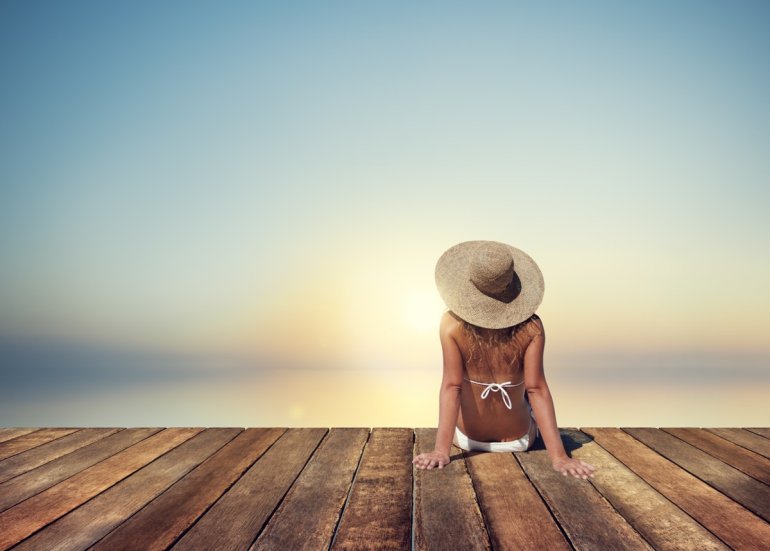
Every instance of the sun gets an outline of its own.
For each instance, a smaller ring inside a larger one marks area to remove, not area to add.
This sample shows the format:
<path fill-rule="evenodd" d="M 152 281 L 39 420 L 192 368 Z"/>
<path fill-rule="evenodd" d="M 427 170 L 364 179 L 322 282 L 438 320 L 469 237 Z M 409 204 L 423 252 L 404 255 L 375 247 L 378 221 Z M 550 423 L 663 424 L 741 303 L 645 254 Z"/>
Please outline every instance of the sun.
<path fill-rule="evenodd" d="M 417 331 L 427 331 L 438 327 L 440 316 L 444 309 L 444 305 L 439 296 L 433 291 L 414 290 L 408 293 L 404 301 L 403 310 L 404 317 L 409 327 Z"/>

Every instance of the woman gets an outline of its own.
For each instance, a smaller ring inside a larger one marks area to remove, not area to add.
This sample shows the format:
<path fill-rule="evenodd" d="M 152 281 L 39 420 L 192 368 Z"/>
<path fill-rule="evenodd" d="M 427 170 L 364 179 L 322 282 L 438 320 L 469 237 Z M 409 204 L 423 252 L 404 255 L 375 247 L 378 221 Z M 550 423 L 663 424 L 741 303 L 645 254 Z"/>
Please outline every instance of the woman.
<path fill-rule="evenodd" d="M 581 460 L 569 457 L 564 449 L 556 422 L 554 406 L 543 371 L 544 330 L 542 322 L 535 312 L 543 299 L 544 283 L 540 269 L 526 253 L 507 244 L 491 241 L 467 241 L 449 248 L 438 260 L 435 273 L 438 290 L 449 309 L 440 320 L 440 337 L 443 354 L 443 377 L 440 394 L 439 423 L 434 451 L 415 456 L 413 463 L 419 468 L 442 468 L 448 464 L 451 443 L 465 450 L 500 451 L 526 451 L 540 434 L 556 471 L 584 479 L 594 475 L 595 467 Z"/>

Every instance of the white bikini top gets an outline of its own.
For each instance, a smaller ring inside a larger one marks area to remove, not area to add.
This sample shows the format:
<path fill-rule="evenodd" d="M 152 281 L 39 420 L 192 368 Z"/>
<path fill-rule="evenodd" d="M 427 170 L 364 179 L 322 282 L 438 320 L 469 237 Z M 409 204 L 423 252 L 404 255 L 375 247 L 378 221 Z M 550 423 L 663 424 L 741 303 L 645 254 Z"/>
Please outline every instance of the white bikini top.
<path fill-rule="evenodd" d="M 509 381 L 501 383 L 483 383 L 471 380 L 464 376 L 464 379 L 476 384 L 483 385 L 486 387 L 481 394 L 481 399 L 486 399 L 490 391 L 494 391 L 495 392 L 500 391 L 505 404 L 508 409 L 512 409 L 512 405 L 510 397 L 504 387 L 513 387 L 518 386 L 524 383 L 524 381 L 516 384 L 513 384 Z"/>

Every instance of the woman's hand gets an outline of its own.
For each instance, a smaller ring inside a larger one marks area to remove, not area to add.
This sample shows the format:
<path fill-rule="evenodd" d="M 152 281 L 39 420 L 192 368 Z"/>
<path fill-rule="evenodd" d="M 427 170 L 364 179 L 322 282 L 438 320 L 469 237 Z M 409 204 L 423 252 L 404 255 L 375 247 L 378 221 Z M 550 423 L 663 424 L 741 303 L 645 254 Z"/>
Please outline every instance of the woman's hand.
<path fill-rule="evenodd" d="M 586 479 L 594 476 L 595 467 L 579 459 L 566 457 L 552 461 L 554 470 L 559 471 L 565 476 L 569 473 L 578 478 Z"/>
<path fill-rule="evenodd" d="M 445 453 L 436 450 L 429 452 L 420 454 L 413 459 L 413 464 L 422 469 L 431 469 L 435 466 L 439 468 L 442 468 L 450 462 L 449 456 Z"/>

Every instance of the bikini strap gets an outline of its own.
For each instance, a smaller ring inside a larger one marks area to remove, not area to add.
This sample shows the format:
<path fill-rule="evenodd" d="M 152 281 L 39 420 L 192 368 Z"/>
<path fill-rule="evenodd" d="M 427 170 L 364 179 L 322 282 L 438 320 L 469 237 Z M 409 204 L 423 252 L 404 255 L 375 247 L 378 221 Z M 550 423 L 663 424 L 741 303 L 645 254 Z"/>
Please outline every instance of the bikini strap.
<path fill-rule="evenodd" d="M 508 409 L 512 409 L 512 403 L 510 397 L 504 387 L 513 387 L 518 386 L 524 383 L 524 381 L 516 384 L 513 384 L 509 381 L 501 383 L 483 383 L 471 380 L 465 376 L 464 379 L 469 381 L 469 382 L 485 386 L 485 388 L 481 394 L 481 398 L 485 400 L 491 390 L 495 392 L 500 391 L 505 404 Z"/>

